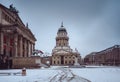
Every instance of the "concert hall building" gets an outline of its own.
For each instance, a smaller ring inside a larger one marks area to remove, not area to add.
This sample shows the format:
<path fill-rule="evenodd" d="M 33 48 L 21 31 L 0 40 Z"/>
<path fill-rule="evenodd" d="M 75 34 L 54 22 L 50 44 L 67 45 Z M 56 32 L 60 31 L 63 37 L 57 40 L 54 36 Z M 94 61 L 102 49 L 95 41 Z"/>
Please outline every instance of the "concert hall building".
<path fill-rule="evenodd" d="M 16 65 L 18 64 L 19 66 L 20 61 L 18 62 L 19 61 L 14 61 L 14 58 L 24 58 L 31 57 L 32 54 L 34 49 L 36 39 L 32 32 L 31 31 L 28 26 L 28 25 L 29 24 L 25 25 L 24 24 L 20 18 L 18 12 L 15 7 L 12 6 L 14 5 L 10 5 L 9 9 L 1 4 L 0 5 L 0 67 L 3 68 L 14 68 L 14 63 L 17 62 Z"/>

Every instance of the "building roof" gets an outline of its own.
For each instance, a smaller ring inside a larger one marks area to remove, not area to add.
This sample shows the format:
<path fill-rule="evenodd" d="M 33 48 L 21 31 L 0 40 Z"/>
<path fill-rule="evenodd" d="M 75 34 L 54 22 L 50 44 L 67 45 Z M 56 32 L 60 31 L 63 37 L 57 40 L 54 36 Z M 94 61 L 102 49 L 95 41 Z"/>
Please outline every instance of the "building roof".
<path fill-rule="evenodd" d="M 65 26 L 64 28 L 63 23 L 62 21 L 61 26 L 58 30 L 58 32 L 67 32 Z"/>
<path fill-rule="evenodd" d="M 20 17 L 19 18 L 18 10 L 14 9 L 16 8 L 11 5 L 10 4 L 10 8 L 8 8 L 4 6 L 1 4 L 0 3 L 0 7 L 2 10 L 3 11 L 7 13 L 8 13 L 8 15 L 14 19 L 16 20 L 14 21 L 15 23 L 11 25 L 0 25 L 6 27 L 10 26 L 14 26 L 17 25 L 27 31 L 34 39 L 36 42 L 36 38 L 35 37 L 29 28 L 25 26 L 25 25 L 22 21 Z"/>

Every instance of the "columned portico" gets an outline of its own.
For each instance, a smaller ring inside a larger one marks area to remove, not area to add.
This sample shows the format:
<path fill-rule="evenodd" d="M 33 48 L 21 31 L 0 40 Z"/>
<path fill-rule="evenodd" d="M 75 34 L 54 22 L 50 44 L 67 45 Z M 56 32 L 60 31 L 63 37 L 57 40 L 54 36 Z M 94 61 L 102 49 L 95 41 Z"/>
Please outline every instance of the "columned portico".
<path fill-rule="evenodd" d="M 24 58 L 28 57 L 31 57 L 32 53 L 33 52 L 35 43 L 34 44 L 34 39 L 32 39 L 23 32 L 15 31 L 17 30 L 13 28 L 15 28 L 14 25 L 9 25 L 11 26 L 2 26 L 0 29 L 0 60 L 5 60 L 7 62 L 8 60 L 10 65 L 9 65 L 6 63 L 2 65 L 7 67 L 4 68 L 10 67 L 11 69 L 12 65 L 12 62 L 13 58 L 22 57 L 20 58 L 26 57 Z M 7 60 L 5 59 L 8 58 Z"/>
<path fill-rule="evenodd" d="M 14 57 L 30 57 L 32 54 L 33 49 L 34 51 L 34 43 L 33 43 L 29 40 L 26 39 L 22 36 L 16 33 L 14 34 L 15 33 L 11 34 L 4 32 L 0 32 L 0 54 L 4 54 L 8 56 L 10 56 L 10 54 Z"/>
<path fill-rule="evenodd" d="M 15 54 L 14 52 L 15 57 L 30 57 L 32 54 L 33 49 L 34 51 L 34 43 L 30 42 L 31 41 L 24 38 L 24 37 L 16 34 L 15 36 L 14 34 L 14 39 L 15 37 L 14 42 L 14 46 Z M 18 40 L 18 38 L 19 38 L 19 39 Z"/>
<path fill-rule="evenodd" d="M 31 57 L 32 53 L 33 52 L 36 39 L 35 37 L 29 28 L 28 25 L 24 25 L 24 24 L 20 18 L 16 9 L 11 4 L 9 8 L 7 8 L 1 4 L 0 5 L 0 62 L 1 60 L 0 65 L 0 69 L 3 68 L 8 68 L 13 66 L 13 68 L 15 63 L 18 64 L 18 62 L 14 62 L 13 64 L 12 60 L 13 62 L 15 58 L 19 58 L 22 59 L 22 58 L 24 59 L 28 57 Z M 20 60 L 19 64 L 21 62 Z M 10 64 L 12 65 L 7 65 Z"/>

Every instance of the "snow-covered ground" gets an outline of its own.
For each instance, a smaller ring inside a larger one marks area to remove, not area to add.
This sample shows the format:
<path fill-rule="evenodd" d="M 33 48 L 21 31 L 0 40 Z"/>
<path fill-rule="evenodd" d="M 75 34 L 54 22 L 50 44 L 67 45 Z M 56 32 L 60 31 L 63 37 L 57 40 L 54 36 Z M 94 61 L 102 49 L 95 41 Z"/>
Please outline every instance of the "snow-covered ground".
<path fill-rule="evenodd" d="M 21 74 L 14 75 L 13 73 L 21 72 L 21 69 L 17 69 L 5 70 L 0 70 L 0 73 L 11 73 L 11 75 L 4 75 L 0 74 L 0 82 L 62 82 L 60 81 L 64 82 L 68 82 L 69 79 L 70 81 L 69 82 L 91 82 L 89 81 L 94 82 L 120 82 L 120 67 L 100 67 L 92 66 L 94 67 L 82 68 L 70 68 L 54 67 L 49 68 L 35 69 L 28 69 L 26 70 L 27 74 L 26 76 L 22 76 Z M 83 81 L 78 81 L 78 80 L 82 80 Z"/>

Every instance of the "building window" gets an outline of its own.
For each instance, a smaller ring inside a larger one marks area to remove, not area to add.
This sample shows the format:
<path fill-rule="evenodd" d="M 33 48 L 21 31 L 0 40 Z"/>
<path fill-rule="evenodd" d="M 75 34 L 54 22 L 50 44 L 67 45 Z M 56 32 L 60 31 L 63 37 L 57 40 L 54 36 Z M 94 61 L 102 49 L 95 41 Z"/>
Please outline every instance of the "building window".
<path fill-rule="evenodd" d="M 54 63 L 55 65 L 55 60 Z"/>
<path fill-rule="evenodd" d="M 71 64 L 71 61 L 69 61 L 69 64 Z"/>
<path fill-rule="evenodd" d="M 73 65 L 75 62 L 76 61 L 73 61 Z"/>
<path fill-rule="evenodd" d="M 6 46 L 4 46 L 4 50 L 3 51 L 5 56 L 6 54 Z"/>
<path fill-rule="evenodd" d="M 65 61 L 65 64 L 67 64 L 67 61 Z"/>
<path fill-rule="evenodd" d="M 10 46 L 13 46 L 13 39 L 11 37 L 10 42 Z"/>
<path fill-rule="evenodd" d="M 23 56 L 24 58 L 24 53 Z"/>
<path fill-rule="evenodd" d="M 7 38 L 4 34 L 4 43 L 8 42 L 7 41 L 6 38 Z"/>
<path fill-rule="evenodd" d="M 58 45 L 61 46 L 61 44 Z"/>
<path fill-rule="evenodd" d="M 4 13 L 3 14 L 3 20 L 4 18 L 7 22 L 12 23 L 13 22 L 11 18 L 7 15 Z"/>
<path fill-rule="evenodd" d="M 3 19 L 5 19 L 5 13 L 3 11 L 2 14 Z"/>
<path fill-rule="evenodd" d="M 59 64 L 59 60 L 57 63 Z"/>
<path fill-rule="evenodd" d="M 12 57 L 12 48 L 10 48 L 10 57 Z"/>

